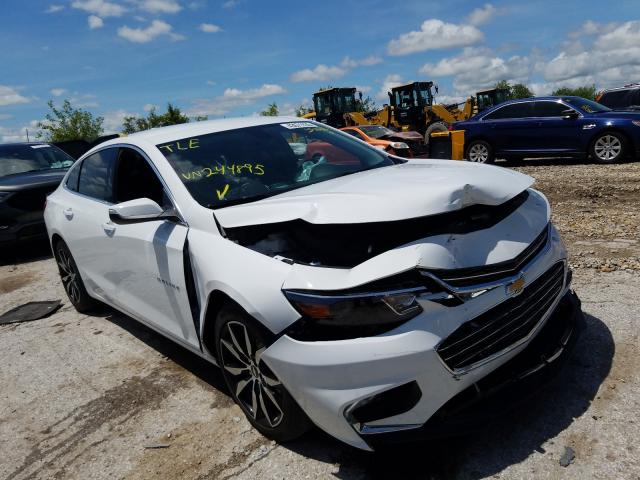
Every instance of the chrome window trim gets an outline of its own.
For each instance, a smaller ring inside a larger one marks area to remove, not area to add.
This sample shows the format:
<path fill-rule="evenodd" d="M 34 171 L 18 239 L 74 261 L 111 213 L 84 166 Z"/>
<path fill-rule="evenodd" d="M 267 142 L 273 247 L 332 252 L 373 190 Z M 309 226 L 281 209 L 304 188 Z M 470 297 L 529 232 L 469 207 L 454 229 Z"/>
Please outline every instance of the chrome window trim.
<path fill-rule="evenodd" d="M 111 148 L 129 148 L 134 150 L 142 156 L 144 160 L 148 163 L 160 181 L 168 197 L 182 224 L 188 227 L 188 225 L 171 191 L 155 165 L 141 148 L 135 145 L 122 143 L 117 143 L 100 148 L 94 151 L 89 155 L 78 160 L 77 162 L 78 168 L 82 168 L 82 163 L 92 155 Z M 62 183 L 63 189 L 72 194 L 109 206 L 116 205 L 113 203 L 98 199 L 67 188 L 66 182 L 68 175 L 67 173 Z M 82 173 L 80 169 L 79 179 Z M 119 156 L 118 154 L 116 161 Z"/>

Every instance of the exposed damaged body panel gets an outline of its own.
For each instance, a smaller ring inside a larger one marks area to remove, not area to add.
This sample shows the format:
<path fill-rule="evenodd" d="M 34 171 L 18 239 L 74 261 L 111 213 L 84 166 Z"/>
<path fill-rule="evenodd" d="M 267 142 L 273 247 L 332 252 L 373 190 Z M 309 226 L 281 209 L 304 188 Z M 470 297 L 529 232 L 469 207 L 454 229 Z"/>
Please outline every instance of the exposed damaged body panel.
<path fill-rule="evenodd" d="M 342 224 L 314 224 L 301 219 L 282 222 L 231 228 L 225 230 L 228 238 L 244 246 L 271 256 L 280 256 L 298 263 L 350 268 L 393 248 L 431 236 L 446 234 L 463 234 L 492 227 L 513 213 L 527 200 L 529 193 L 525 191 L 499 205 L 472 205 L 455 211 L 409 219 L 381 222 Z"/>
<path fill-rule="evenodd" d="M 354 173 L 324 181 L 257 201 L 215 210 L 216 220 L 226 229 L 242 226 L 286 222 L 299 219 L 314 224 L 346 224 L 388 222 L 417 218 L 451 212 L 473 205 L 499 206 L 533 185 L 534 181 L 531 177 L 509 170 L 497 167 L 481 168 L 477 165 L 466 162 L 444 162 L 440 160 L 413 160 L 407 163 Z"/>

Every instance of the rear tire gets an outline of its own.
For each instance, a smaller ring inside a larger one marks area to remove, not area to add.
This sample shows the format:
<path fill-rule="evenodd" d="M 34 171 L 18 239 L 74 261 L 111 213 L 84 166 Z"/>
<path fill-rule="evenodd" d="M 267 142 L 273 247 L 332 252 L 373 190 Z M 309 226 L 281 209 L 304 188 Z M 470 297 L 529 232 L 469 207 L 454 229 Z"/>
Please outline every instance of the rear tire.
<path fill-rule="evenodd" d="M 217 316 L 215 330 L 217 357 L 226 383 L 233 399 L 240 407 L 250 423 L 263 435 L 279 442 L 286 442 L 298 438 L 311 428 L 311 422 L 277 377 L 261 358 L 263 352 L 271 343 L 273 335 L 265 329 L 260 327 L 239 307 L 231 302 L 222 307 Z"/>
<path fill-rule="evenodd" d="M 480 163 L 484 163 L 489 164 L 494 162 L 495 158 L 493 149 L 489 143 L 483 140 L 474 140 L 468 144 L 465 154 L 465 159 L 471 162 Z"/>
<path fill-rule="evenodd" d="M 597 162 L 605 164 L 612 164 L 621 161 L 625 154 L 626 148 L 626 139 L 620 134 L 616 132 L 602 132 L 593 142 L 591 148 L 591 155 Z"/>
<path fill-rule="evenodd" d="M 63 240 L 59 240 L 54 246 L 54 254 L 58 267 L 62 283 L 68 296 L 69 300 L 77 311 L 81 313 L 87 313 L 96 308 L 100 303 L 88 295 L 74 259 L 68 247 Z"/>

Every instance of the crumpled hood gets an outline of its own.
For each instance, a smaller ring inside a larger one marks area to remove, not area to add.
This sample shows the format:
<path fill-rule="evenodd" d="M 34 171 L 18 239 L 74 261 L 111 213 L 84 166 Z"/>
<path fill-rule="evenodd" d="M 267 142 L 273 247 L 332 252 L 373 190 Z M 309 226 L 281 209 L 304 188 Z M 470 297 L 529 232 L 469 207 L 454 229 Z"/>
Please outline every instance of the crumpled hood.
<path fill-rule="evenodd" d="M 413 160 L 403 164 L 379 168 L 325 181 L 255 202 L 215 210 L 217 221 L 225 228 L 274 223 L 300 219 L 313 224 L 348 224 L 393 221 L 420 217 L 454 211 L 475 204 L 495 206 L 504 203 L 533 185 L 534 179 L 526 175 L 503 168 L 465 162 L 436 160 Z"/>

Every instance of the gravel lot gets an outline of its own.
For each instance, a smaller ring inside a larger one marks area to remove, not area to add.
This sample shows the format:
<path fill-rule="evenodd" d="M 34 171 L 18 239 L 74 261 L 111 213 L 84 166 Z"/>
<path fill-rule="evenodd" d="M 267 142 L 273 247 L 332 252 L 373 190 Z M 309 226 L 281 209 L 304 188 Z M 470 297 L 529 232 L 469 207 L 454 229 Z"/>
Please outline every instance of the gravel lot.
<path fill-rule="evenodd" d="M 54 263 L 43 247 L 34 246 L 23 252 L 5 252 L 0 271 L 0 313 L 28 301 L 63 298 L 65 306 L 49 318 L 29 323 L 0 326 L 0 446 L 0 479 L 96 478 L 165 479 L 263 478 L 268 479 L 309 478 L 363 479 L 368 478 L 474 479 L 479 478 L 617 478 L 640 479 L 640 350 L 639 346 L 640 290 L 640 162 L 609 167 L 568 162 L 532 161 L 517 169 L 536 177 L 539 189 L 549 196 L 554 208 L 554 219 L 570 247 L 575 286 L 587 315 L 587 328 L 572 357 L 556 381 L 513 414 L 490 426 L 481 434 L 445 442 L 416 444 L 377 454 L 356 451 L 316 431 L 295 443 L 279 446 L 254 432 L 227 394 L 218 370 L 125 316 L 107 308 L 93 316 L 80 315 L 67 303 Z M 568 467 L 559 465 L 567 447 L 576 454 Z"/>

